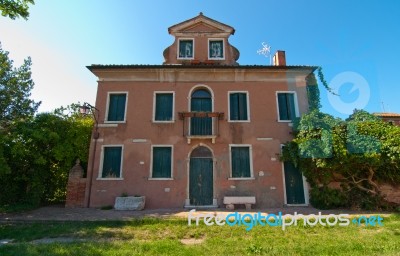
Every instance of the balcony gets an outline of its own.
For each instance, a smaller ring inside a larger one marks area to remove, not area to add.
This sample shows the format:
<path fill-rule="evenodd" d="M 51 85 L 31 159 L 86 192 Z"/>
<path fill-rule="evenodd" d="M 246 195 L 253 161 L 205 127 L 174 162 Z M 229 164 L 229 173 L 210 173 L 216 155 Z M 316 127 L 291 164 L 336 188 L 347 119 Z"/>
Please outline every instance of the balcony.
<path fill-rule="evenodd" d="M 178 112 L 180 120 L 183 120 L 183 134 L 187 139 L 187 143 L 190 144 L 192 139 L 211 139 L 214 144 L 217 136 L 219 136 L 219 120 L 223 120 L 224 116 L 224 113 L 218 112 Z"/>

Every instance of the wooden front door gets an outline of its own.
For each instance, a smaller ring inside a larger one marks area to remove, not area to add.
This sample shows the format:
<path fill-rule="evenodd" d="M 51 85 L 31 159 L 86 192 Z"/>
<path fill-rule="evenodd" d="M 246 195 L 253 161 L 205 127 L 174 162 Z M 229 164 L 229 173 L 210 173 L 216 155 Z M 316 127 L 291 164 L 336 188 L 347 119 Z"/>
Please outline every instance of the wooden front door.
<path fill-rule="evenodd" d="M 287 204 L 305 204 L 304 188 L 303 179 L 301 172 L 291 163 L 287 162 L 284 162 L 284 172 L 285 178 L 286 194 Z"/>
<path fill-rule="evenodd" d="M 192 152 L 190 160 L 189 181 L 189 192 L 190 204 L 195 206 L 208 205 L 213 205 L 213 160 L 211 152 L 207 148 L 203 147 L 198 147 Z"/>

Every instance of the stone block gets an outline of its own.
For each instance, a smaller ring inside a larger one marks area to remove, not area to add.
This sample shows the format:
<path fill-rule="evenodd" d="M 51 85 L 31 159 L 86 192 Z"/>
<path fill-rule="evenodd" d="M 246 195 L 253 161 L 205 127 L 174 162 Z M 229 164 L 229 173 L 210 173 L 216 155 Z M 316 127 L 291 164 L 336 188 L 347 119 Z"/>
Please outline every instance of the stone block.
<path fill-rule="evenodd" d="M 145 206 L 145 197 L 143 196 L 139 197 L 129 196 L 127 197 L 116 197 L 114 208 L 116 210 L 143 210 Z"/>

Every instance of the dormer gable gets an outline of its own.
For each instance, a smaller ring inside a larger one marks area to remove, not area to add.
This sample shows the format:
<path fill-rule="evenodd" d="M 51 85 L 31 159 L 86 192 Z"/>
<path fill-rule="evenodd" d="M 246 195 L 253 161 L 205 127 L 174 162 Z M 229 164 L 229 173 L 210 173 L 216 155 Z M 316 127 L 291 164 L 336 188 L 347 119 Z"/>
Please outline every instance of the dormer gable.
<path fill-rule="evenodd" d="M 164 64 L 202 65 L 238 65 L 236 61 L 239 57 L 239 51 L 228 42 L 229 36 L 235 34 L 235 29 L 230 26 L 212 19 L 200 13 L 199 15 L 195 17 L 172 26 L 168 28 L 168 33 L 175 37 L 174 43 L 163 51 L 165 60 Z"/>
<path fill-rule="evenodd" d="M 235 32 L 234 28 L 230 26 L 212 19 L 206 16 L 205 17 L 201 11 L 200 14 L 195 17 L 177 24 L 168 28 L 168 33 L 174 36 L 178 36 L 181 34 L 186 34 L 191 32 L 198 33 L 223 33 L 227 37 Z"/>

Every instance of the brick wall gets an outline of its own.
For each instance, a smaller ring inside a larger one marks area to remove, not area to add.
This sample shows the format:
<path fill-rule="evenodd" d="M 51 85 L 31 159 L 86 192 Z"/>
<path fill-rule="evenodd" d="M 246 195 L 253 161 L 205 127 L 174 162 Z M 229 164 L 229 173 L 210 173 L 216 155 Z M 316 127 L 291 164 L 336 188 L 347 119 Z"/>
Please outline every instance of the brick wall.
<path fill-rule="evenodd" d="M 379 184 L 379 186 L 382 196 L 384 197 L 386 201 L 400 205 L 400 185 L 395 186 L 388 184 Z M 328 184 L 328 187 L 333 189 L 337 189 L 341 190 L 341 188 L 340 186 L 341 182 L 332 182 Z"/>
<path fill-rule="evenodd" d="M 84 207 L 84 201 L 86 185 L 86 178 L 83 178 L 83 169 L 80 164 L 79 160 L 77 160 L 77 162 L 75 166 L 71 169 L 69 173 L 69 177 L 67 187 L 67 191 L 66 202 L 65 207 L 69 208 L 78 207 Z"/>
<path fill-rule="evenodd" d="M 395 203 L 400 205 L 400 186 L 395 186 L 387 184 L 383 184 L 379 186 L 385 199 L 389 202 Z"/>

